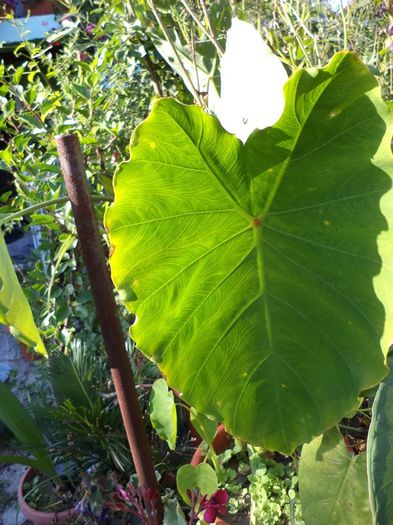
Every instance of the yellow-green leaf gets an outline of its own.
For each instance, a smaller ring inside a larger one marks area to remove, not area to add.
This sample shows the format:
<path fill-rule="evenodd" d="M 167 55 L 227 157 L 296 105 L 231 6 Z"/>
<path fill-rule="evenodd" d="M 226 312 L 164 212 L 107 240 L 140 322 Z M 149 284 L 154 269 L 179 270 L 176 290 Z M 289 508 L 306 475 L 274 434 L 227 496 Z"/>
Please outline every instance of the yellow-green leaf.
<path fill-rule="evenodd" d="M 29 304 L 20 285 L 14 270 L 12 262 L 7 249 L 3 235 L 0 233 L 0 323 L 9 326 L 11 333 L 26 345 L 34 348 L 34 350 L 42 354 L 46 354 L 46 351 L 33 317 Z"/>

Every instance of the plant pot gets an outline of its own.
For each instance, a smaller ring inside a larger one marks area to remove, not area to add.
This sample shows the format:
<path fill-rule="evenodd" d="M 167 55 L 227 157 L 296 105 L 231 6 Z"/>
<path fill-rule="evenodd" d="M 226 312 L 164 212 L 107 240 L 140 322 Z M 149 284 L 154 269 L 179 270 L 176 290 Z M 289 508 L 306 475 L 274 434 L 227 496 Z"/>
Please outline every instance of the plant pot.
<path fill-rule="evenodd" d="M 232 436 L 226 432 L 226 430 L 223 424 L 218 425 L 216 434 L 212 443 L 212 445 L 216 453 L 220 453 L 227 449 L 232 443 Z M 199 446 L 195 451 L 193 456 L 191 460 L 191 465 L 195 466 L 203 462 L 205 455 L 203 450 Z"/>
<path fill-rule="evenodd" d="M 21 354 L 26 361 L 28 362 L 32 362 L 43 359 L 43 355 L 36 352 L 30 349 L 24 344 L 23 343 L 19 346 L 21 346 Z"/>
<path fill-rule="evenodd" d="M 230 525 L 229 523 L 222 518 L 218 517 L 217 517 L 215 521 L 215 524 L 218 525 Z"/>
<path fill-rule="evenodd" d="M 21 511 L 25 517 L 36 525 L 62 525 L 70 522 L 75 515 L 73 508 L 62 512 L 45 512 L 34 509 L 28 505 L 24 498 L 23 488 L 25 483 L 31 481 L 37 473 L 34 469 L 28 468 L 22 477 L 18 487 L 17 495 L 18 499 L 18 503 Z"/>
<path fill-rule="evenodd" d="M 24 5 L 27 12 L 32 16 L 39 16 L 46 15 L 54 13 L 54 6 L 56 2 L 49 0 L 42 0 L 38 1 L 30 0 L 25 0 Z"/>

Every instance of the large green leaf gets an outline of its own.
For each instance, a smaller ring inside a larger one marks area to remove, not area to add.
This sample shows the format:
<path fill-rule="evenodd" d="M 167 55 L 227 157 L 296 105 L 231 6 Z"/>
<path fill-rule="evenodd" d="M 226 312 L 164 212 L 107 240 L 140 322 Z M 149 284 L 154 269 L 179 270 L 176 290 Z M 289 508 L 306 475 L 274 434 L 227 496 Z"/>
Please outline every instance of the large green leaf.
<path fill-rule="evenodd" d="M 393 524 L 393 372 L 393 356 L 391 353 L 388 358 L 388 362 L 391 372 L 380 384 L 373 404 L 372 413 L 372 421 L 370 426 L 367 444 L 367 462 L 369 481 L 369 489 L 371 505 L 375 524 L 380 525 Z"/>
<path fill-rule="evenodd" d="M 113 279 L 127 307 L 137 315 L 132 334 L 141 350 L 158 364 L 168 381 L 200 413 L 209 414 L 224 422 L 230 432 L 248 442 L 287 453 L 338 422 L 356 404 L 359 392 L 377 383 L 386 373 L 383 354 L 392 340 L 393 295 L 391 291 L 393 234 L 387 222 L 393 219 L 391 184 L 390 121 L 373 75 L 350 53 L 338 53 L 324 70 L 299 70 L 285 85 L 286 110 L 275 126 L 254 133 L 243 147 L 238 139 L 224 131 L 217 120 L 197 107 L 186 107 L 171 99 L 157 101 L 148 119 L 137 128 L 131 142 L 131 161 L 121 165 L 115 179 L 115 202 L 105 217 L 112 248 L 111 264 Z"/>
<path fill-rule="evenodd" d="M 353 455 L 347 451 L 341 435 L 335 428 L 315 439 L 309 444 L 303 446 L 301 455 L 299 471 L 299 487 L 302 512 L 306 525 L 372 525 L 372 519 L 367 487 L 366 454 Z"/>
<path fill-rule="evenodd" d="M 2 233 L 0 231 L 0 323 L 9 326 L 12 334 L 25 344 L 33 347 L 38 352 L 44 354 L 46 353 L 45 349 L 37 328 L 34 322 L 30 307 L 16 276 Z"/>

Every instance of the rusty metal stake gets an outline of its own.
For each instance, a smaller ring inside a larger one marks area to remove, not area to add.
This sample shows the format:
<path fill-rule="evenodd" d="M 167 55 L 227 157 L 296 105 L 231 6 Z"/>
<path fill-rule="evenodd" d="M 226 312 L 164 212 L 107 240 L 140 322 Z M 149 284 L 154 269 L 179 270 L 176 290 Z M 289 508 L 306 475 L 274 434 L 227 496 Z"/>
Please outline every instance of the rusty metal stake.
<path fill-rule="evenodd" d="M 140 486 L 146 489 L 151 489 L 151 494 L 157 494 L 156 507 L 158 515 L 158 523 L 162 524 L 163 514 L 163 508 L 156 477 L 151 453 L 132 375 L 131 367 L 126 349 L 113 293 L 113 289 L 93 208 L 86 178 L 83 156 L 77 135 L 71 135 L 57 136 L 55 139 L 67 191 L 72 207 L 83 257 L 86 266 L 93 295 L 98 319 L 102 333 L 123 422 Z"/>

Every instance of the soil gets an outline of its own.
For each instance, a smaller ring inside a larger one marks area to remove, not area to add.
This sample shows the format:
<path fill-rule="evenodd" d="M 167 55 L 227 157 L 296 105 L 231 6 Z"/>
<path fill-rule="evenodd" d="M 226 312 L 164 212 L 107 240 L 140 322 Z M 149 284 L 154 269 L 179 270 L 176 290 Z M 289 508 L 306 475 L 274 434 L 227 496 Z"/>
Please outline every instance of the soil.
<path fill-rule="evenodd" d="M 344 418 L 340 426 L 340 430 L 344 437 L 344 440 L 348 451 L 356 455 L 366 450 L 368 432 L 371 420 L 370 421 L 371 412 L 362 413 L 358 412 L 355 416 L 350 419 L 348 418 Z M 360 409 L 369 410 L 369 401 L 366 397 L 362 403 Z"/>
<path fill-rule="evenodd" d="M 24 488 L 23 493 L 26 503 L 32 508 L 46 512 L 61 512 L 75 506 L 81 498 L 80 497 L 74 498 L 73 495 L 74 490 L 66 480 L 60 489 L 57 490 L 53 482 L 39 473 L 29 482 L 24 483 L 23 488 Z"/>
<path fill-rule="evenodd" d="M 249 516 L 245 514 L 239 514 L 235 515 L 227 514 L 222 518 L 226 521 L 225 522 L 231 525 L 249 525 Z"/>

